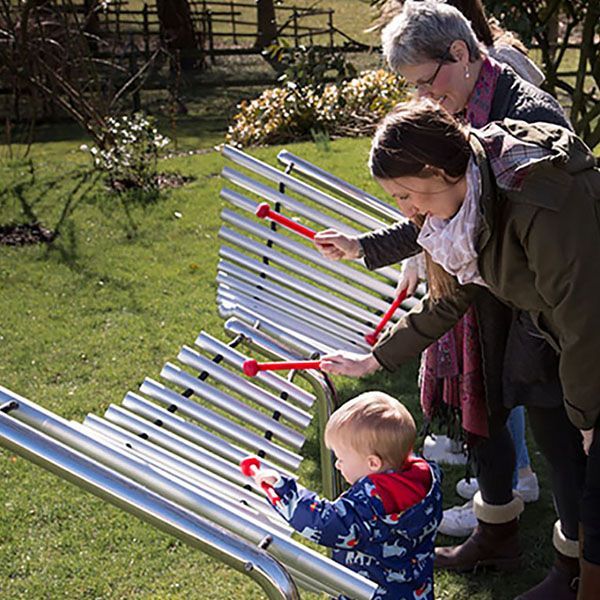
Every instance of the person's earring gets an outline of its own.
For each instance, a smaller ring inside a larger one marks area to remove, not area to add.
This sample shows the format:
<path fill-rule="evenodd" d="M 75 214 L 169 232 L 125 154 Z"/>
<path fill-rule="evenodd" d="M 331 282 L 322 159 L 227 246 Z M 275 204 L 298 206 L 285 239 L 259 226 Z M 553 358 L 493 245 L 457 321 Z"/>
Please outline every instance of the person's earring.
<path fill-rule="evenodd" d="M 465 66 L 465 78 L 468 79 L 470 78 L 470 74 L 469 70 L 467 66 Z"/>

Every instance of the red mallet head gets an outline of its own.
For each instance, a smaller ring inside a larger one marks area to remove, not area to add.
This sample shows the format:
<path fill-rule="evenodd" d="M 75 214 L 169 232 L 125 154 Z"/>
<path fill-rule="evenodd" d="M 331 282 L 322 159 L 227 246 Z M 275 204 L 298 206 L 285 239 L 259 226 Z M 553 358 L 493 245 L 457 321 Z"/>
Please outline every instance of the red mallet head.
<path fill-rule="evenodd" d="M 260 218 L 266 218 L 269 214 L 271 210 L 271 208 L 269 204 L 265 202 L 264 203 L 260 203 L 257 207 L 255 211 L 255 215 Z"/>
<path fill-rule="evenodd" d="M 254 456 L 250 456 L 245 458 L 240 461 L 240 468 L 243 475 L 247 477 L 252 477 L 255 470 L 260 468 L 260 462 L 258 458 Z"/>
<path fill-rule="evenodd" d="M 256 376 L 259 370 L 257 361 L 254 359 L 249 359 L 243 362 L 243 371 L 246 376 L 251 377 Z"/>
<path fill-rule="evenodd" d="M 375 344 L 377 340 L 377 335 L 373 333 L 369 333 L 364 336 L 364 337 L 367 343 L 371 346 L 375 345 Z"/>

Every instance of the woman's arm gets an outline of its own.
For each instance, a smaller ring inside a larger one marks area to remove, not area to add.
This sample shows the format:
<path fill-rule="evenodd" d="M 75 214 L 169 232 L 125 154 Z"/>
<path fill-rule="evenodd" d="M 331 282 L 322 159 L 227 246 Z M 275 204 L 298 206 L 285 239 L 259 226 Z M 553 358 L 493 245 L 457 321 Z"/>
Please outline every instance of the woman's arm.
<path fill-rule="evenodd" d="M 339 352 L 321 357 L 321 369 L 332 374 L 359 377 L 373 373 L 381 366 L 390 371 L 394 371 L 407 362 L 413 359 L 455 325 L 464 314 L 481 288 L 474 285 L 459 287 L 457 294 L 452 298 L 434 302 L 427 296 L 414 308 L 397 322 L 392 329 L 383 335 L 369 354 L 358 354 L 346 352 Z"/>
<path fill-rule="evenodd" d="M 397 223 L 388 228 L 379 229 L 359 236 L 350 236 L 331 229 L 317 233 L 314 241 L 316 247 L 325 257 L 333 260 L 352 259 L 364 256 L 365 265 L 371 270 L 394 264 L 418 253 L 423 249 L 417 244 L 418 229 L 411 223 Z"/>
<path fill-rule="evenodd" d="M 362 235 L 358 237 L 364 256 L 365 265 L 371 270 L 397 263 L 419 253 L 422 249 L 417 242 L 419 230 L 413 223 L 408 221 L 396 223 L 389 227 L 373 231 Z"/>

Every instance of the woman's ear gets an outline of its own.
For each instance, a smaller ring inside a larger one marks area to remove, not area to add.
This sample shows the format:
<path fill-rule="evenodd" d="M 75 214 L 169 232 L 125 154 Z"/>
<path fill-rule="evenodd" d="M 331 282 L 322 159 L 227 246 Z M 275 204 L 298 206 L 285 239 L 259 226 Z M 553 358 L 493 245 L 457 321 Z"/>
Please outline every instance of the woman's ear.
<path fill-rule="evenodd" d="M 367 457 L 367 464 L 370 471 L 374 473 L 375 472 L 381 471 L 383 467 L 383 463 L 382 459 L 378 455 L 372 454 Z"/>
<path fill-rule="evenodd" d="M 470 58 L 469 51 L 467 44 L 462 40 L 455 40 L 450 47 L 450 53 L 454 60 L 458 62 L 466 65 L 470 62 Z"/>

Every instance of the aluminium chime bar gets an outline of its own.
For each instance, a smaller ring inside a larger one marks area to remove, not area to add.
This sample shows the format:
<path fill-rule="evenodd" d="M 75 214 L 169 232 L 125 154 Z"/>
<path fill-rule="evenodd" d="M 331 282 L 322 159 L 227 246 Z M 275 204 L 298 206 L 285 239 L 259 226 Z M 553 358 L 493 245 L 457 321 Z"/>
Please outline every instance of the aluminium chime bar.
<path fill-rule="evenodd" d="M 24 399 L 18 399 L 18 405 L 6 419 L 15 418 L 53 437 L 94 460 L 100 460 L 103 465 L 164 496 L 181 507 L 196 512 L 205 518 L 258 545 L 268 535 L 273 540 L 269 546 L 269 554 L 286 564 L 312 578 L 316 586 L 320 582 L 358 600 L 371 600 L 377 588 L 376 584 L 328 559 L 322 555 L 269 528 L 262 522 L 249 516 L 243 511 L 226 505 L 219 499 L 201 489 L 194 489 L 174 481 L 140 461 L 124 454 L 86 435 L 63 419 Z"/>
<path fill-rule="evenodd" d="M 305 244 L 296 241 L 285 235 L 278 233 L 228 209 L 222 209 L 221 217 L 223 221 L 245 232 L 256 236 L 266 241 L 271 241 L 279 247 L 320 267 L 374 291 L 389 298 L 395 297 L 395 288 L 375 278 L 363 271 L 358 270 L 345 264 L 325 258 L 316 250 L 311 248 Z"/>
<path fill-rule="evenodd" d="M 232 319 L 237 322 L 242 322 L 250 327 L 258 327 L 277 340 L 279 344 L 287 347 L 288 351 L 296 357 L 316 358 L 321 355 L 322 350 L 305 340 L 300 338 L 298 332 L 291 332 L 259 316 L 226 298 L 217 294 L 218 308 L 220 316 L 228 321 L 224 324 L 227 332 L 227 322 Z"/>
<path fill-rule="evenodd" d="M 334 460 L 332 452 L 327 448 L 324 442 L 324 432 L 325 424 L 339 403 L 336 396 L 335 391 L 326 374 L 312 370 L 292 372 L 306 381 L 312 388 L 317 398 L 316 402 L 318 421 L 320 428 L 320 460 L 325 497 L 332 499 L 337 497 L 342 492 L 342 485 L 340 473 L 334 468 Z M 284 360 L 293 360 L 298 357 L 282 346 L 277 336 L 273 337 L 272 332 L 265 328 L 263 323 L 259 323 L 260 329 L 236 318 L 229 318 L 224 326 L 226 332 L 233 337 L 242 336 L 246 344 L 256 349 L 268 358 Z"/>
<path fill-rule="evenodd" d="M 370 229 L 385 227 L 386 223 L 342 202 L 328 194 L 271 166 L 248 155 L 237 149 L 230 146 L 225 146 L 222 151 L 222 155 L 237 164 L 259 175 L 276 183 L 285 185 L 288 189 L 297 193 L 340 214 L 344 214 L 354 221 Z"/>
<path fill-rule="evenodd" d="M 279 457 L 276 459 L 292 468 L 301 461 L 301 457 L 244 427 L 176 392 L 147 377 L 139 388 L 141 392 L 167 406 L 167 410 L 172 413 L 177 412 L 188 417 L 219 434 L 236 441 L 256 453 L 262 453 L 266 456 Z"/>
<path fill-rule="evenodd" d="M 240 460 L 247 456 L 248 451 L 219 437 L 192 423 L 147 400 L 136 394 L 129 392 L 125 397 L 122 404 L 124 408 L 134 413 L 138 416 L 156 423 L 217 455 L 238 465 Z M 264 460 L 272 466 L 274 461 L 289 469 L 296 470 L 303 458 L 290 452 L 286 454 L 282 448 L 281 452 L 274 452 L 266 456 Z M 281 465 L 278 470 L 284 471 Z"/>
<path fill-rule="evenodd" d="M 193 368 L 199 372 L 209 373 L 210 377 L 230 389 L 242 394 L 264 408 L 278 413 L 290 423 L 303 428 L 309 425 L 311 421 L 311 415 L 302 409 L 295 406 L 276 396 L 240 375 L 234 373 L 214 362 L 188 346 L 183 346 L 176 358 L 184 364 Z"/>
<path fill-rule="evenodd" d="M 290 211 L 326 228 L 332 228 L 350 235 L 358 233 L 356 229 L 334 218 L 308 206 L 255 180 L 225 166 L 222 172 L 224 178 L 248 191 L 253 193 L 274 204 L 278 203 Z M 227 188 L 222 188 L 220 192 L 221 197 L 237 207 L 250 212 L 255 213 L 258 203 L 234 190 Z"/>
<path fill-rule="evenodd" d="M 222 271 L 217 276 L 217 282 L 222 288 L 227 290 L 237 297 L 242 297 L 257 300 L 277 311 L 284 312 L 320 331 L 326 331 L 328 335 L 352 344 L 364 346 L 364 335 L 360 333 L 362 327 L 358 324 L 344 326 L 337 323 L 327 310 L 319 310 L 319 306 L 311 305 L 309 300 L 303 305 L 300 298 L 296 298 L 296 302 L 292 302 L 292 297 L 286 302 L 286 294 L 282 291 L 276 296 L 270 293 L 269 285 L 256 287 L 243 281 L 236 277 Z"/>
<path fill-rule="evenodd" d="M 0 411 L 0 444 L 20 456 L 173 536 L 237 570 L 250 576 L 263 588 L 268 597 L 273 600 L 299 600 L 300 596 L 291 577 L 277 560 L 251 543 L 198 515 L 183 509 L 175 503 L 80 453 Z"/>
<path fill-rule="evenodd" d="M 294 172 L 299 173 L 326 188 L 352 200 L 387 220 L 396 221 L 405 221 L 406 219 L 399 210 L 392 205 L 341 179 L 284 149 L 278 153 L 277 157 L 279 161 Z"/>
<path fill-rule="evenodd" d="M 251 407 L 223 392 L 209 385 L 171 363 L 166 363 L 161 372 L 162 378 L 186 389 L 190 389 L 197 395 L 212 403 L 219 408 L 256 427 L 272 434 L 274 436 L 295 448 L 301 448 L 305 440 L 298 432 Z"/>
<path fill-rule="evenodd" d="M 286 208 L 327 228 L 332 228 L 350 235 L 357 235 L 359 231 L 318 211 L 314 210 L 295 200 L 282 203 Z M 220 193 L 221 197 L 229 202 L 236 207 L 256 215 L 256 210 L 260 204 L 243 195 L 227 188 L 223 188 Z M 399 270 L 394 267 L 382 267 L 373 271 L 396 283 L 399 279 L 401 275 Z M 364 266 L 363 259 L 354 259 L 349 262 Z M 271 196 L 276 197 L 278 193 L 273 189 Z M 250 182 L 257 183 L 249 178 L 245 178 Z M 271 200 L 275 202 L 278 200 Z"/>
<path fill-rule="evenodd" d="M 315 282 L 341 294 L 346 298 L 350 298 L 374 310 L 385 312 L 389 304 L 380 298 L 362 289 L 356 287 L 325 272 L 320 271 L 309 264 L 304 263 L 292 257 L 244 236 L 235 230 L 222 226 L 219 231 L 219 237 L 225 241 L 254 254 L 267 259 L 301 276 L 306 277 Z"/>
<path fill-rule="evenodd" d="M 104 418 L 108 421 L 163 448 L 180 456 L 208 470 L 217 474 L 242 487 L 248 484 L 247 479 L 241 473 L 237 465 L 216 454 L 209 451 L 199 445 L 177 433 L 160 426 L 116 405 L 110 405 L 105 413 Z"/>
<path fill-rule="evenodd" d="M 265 501 L 264 496 L 258 495 L 259 491 L 256 485 L 252 486 L 257 493 L 253 493 L 247 489 L 232 483 L 228 480 L 186 459 L 164 449 L 108 421 L 89 413 L 85 418 L 82 427 L 86 427 L 107 437 L 122 445 L 141 457 L 153 463 L 169 469 L 184 478 L 198 485 L 218 491 L 226 495 L 237 503 L 244 504 L 259 512 L 263 512 L 270 517 L 278 516 Z M 284 522 L 281 518 L 272 520 L 285 531 Z"/>
<path fill-rule="evenodd" d="M 241 282 L 250 289 L 260 288 L 261 293 L 265 292 L 279 302 L 283 301 L 295 305 L 327 319 L 342 329 L 339 335 L 350 338 L 349 332 L 358 333 L 359 336 L 369 332 L 372 328 L 334 309 L 329 305 L 321 303 L 306 296 L 295 292 L 284 286 L 280 285 L 227 261 L 220 260 L 218 268 L 217 282 L 226 284 L 235 287 L 234 281 Z M 242 290 L 247 288 L 238 288 Z"/>
<path fill-rule="evenodd" d="M 222 264 L 233 264 L 242 268 L 243 272 L 247 273 L 252 270 L 262 280 L 277 282 L 286 288 L 292 289 L 302 295 L 321 302 L 341 313 L 348 315 L 370 328 L 374 327 L 379 320 L 378 316 L 343 298 L 305 281 L 294 277 L 286 272 L 252 258 L 229 246 L 222 246 L 219 251 L 220 258 L 219 270 Z"/>
<path fill-rule="evenodd" d="M 271 372 L 262 372 L 257 375 L 256 379 L 268 386 L 273 390 L 278 392 L 283 396 L 303 405 L 305 408 L 309 408 L 314 404 L 315 398 L 313 395 L 279 375 Z M 212 353 L 216 355 L 222 356 L 224 361 L 236 367 L 241 370 L 244 362 L 249 357 L 221 341 L 215 338 L 205 331 L 201 331 L 195 340 L 195 344 L 207 353 Z"/>
<path fill-rule="evenodd" d="M 343 340 L 327 333 L 321 328 L 310 325 L 307 321 L 294 317 L 288 306 L 282 305 L 280 311 L 256 298 L 220 285 L 218 289 L 217 300 L 220 304 L 224 300 L 233 302 L 248 311 L 256 318 L 270 322 L 312 344 L 322 352 L 329 353 L 336 349 L 351 351 L 356 351 L 359 346 L 349 341 Z"/>
<path fill-rule="evenodd" d="M 267 509 L 271 508 L 263 504 L 262 510 L 257 510 L 245 502 L 240 502 L 238 498 L 232 498 L 227 489 L 222 489 L 200 481 L 196 478 L 166 465 L 155 457 L 150 457 L 134 450 L 127 444 L 120 443 L 115 437 L 97 429 L 92 429 L 82 423 L 70 422 L 73 427 L 85 435 L 92 437 L 99 443 L 112 449 L 117 453 L 130 458 L 174 484 L 193 492 L 198 490 L 218 496 L 224 507 L 234 509 L 243 512 L 250 518 L 260 520 L 267 526 L 276 528 L 285 535 L 290 535 L 291 531 L 281 523 L 268 519 Z"/>

